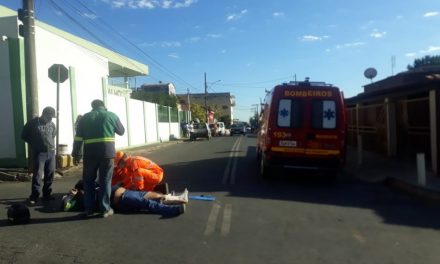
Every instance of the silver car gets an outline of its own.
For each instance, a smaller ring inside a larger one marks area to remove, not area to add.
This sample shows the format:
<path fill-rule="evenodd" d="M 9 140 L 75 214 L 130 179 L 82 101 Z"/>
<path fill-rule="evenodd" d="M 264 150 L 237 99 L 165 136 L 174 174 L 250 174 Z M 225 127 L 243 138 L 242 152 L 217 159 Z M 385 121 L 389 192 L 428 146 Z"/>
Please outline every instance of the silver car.
<path fill-rule="evenodd" d="M 211 136 L 211 132 L 209 128 L 207 123 L 194 123 L 190 131 L 190 140 L 195 140 L 198 138 L 205 138 L 208 140 L 210 140 Z"/>

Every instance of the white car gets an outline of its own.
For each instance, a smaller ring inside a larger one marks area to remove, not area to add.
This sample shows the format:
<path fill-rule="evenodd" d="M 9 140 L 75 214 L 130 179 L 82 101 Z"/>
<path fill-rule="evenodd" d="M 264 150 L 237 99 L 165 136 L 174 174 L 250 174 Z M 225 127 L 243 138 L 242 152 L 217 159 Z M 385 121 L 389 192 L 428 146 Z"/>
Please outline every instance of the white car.
<path fill-rule="evenodd" d="M 224 122 L 217 122 L 217 131 L 218 135 L 222 136 L 226 135 L 225 126 Z"/>

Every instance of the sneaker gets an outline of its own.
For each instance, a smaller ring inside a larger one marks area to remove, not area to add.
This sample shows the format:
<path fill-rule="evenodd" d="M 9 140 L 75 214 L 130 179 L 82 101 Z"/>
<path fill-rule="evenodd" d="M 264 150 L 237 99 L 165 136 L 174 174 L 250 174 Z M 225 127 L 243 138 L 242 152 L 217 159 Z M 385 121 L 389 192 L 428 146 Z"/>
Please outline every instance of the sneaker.
<path fill-rule="evenodd" d="M 29 198 L 28 201 L 28 205 L 31 206 L 35 206 L 37 204 L 38 200 L 38 198 Z"/>
<path fill-rule="evenodd" d="M 186 204 L 188 203 L 188 195 L 189 191 L 185 188 L 184 192 L 179 196 L 181 201 Z"/>
<path fill-rule="evenodd" d="M 113 215 L 114 213 L 113 209 L 112 209 L 108 210 L 108 211 L 103 213 L 102 216 L 104 218 L 108 218 L 108 217 Z"/>
<path fill-rule="evenodd" d="M 177 196 L 175 195 L 170 195 L 172 194 L 165 195 L 163 202 L 165 204 L 169 204 L 167 205 L 174 204 L 187 204 L 188 202 L 188 191 L 186 188 L 182 194 Z"/>

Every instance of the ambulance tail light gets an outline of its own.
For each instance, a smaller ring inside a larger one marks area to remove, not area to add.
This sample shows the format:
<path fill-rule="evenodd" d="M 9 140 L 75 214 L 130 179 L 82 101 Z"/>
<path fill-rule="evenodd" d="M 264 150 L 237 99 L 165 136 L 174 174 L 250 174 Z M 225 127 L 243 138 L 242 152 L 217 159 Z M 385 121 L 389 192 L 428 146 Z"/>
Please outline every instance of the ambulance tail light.
<path fill-rule="evenodd" d="M 267 137 L 265 144 L 266 145 L 266 149 L 269 150 L 271 149 L 272 145 L 272 139 L 270 135 L 269 137 Z"/>

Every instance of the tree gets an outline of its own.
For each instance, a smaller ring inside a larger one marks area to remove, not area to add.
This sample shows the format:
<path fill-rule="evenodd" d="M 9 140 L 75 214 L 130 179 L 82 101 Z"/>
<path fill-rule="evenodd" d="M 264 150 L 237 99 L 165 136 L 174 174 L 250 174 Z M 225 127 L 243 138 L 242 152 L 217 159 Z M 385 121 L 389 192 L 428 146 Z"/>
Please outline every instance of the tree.
<path fill-rule="evenodd" d="M 249 122 L 253 130 L 254 129 L 255 129 L 259 127 L 259 118 L 258 113 L 255 113 L 255 115 L 249 119 Z"/>
<path fill-rule="evenodd" d="M 198 104 L 192 103 L 191 104 L 191 115 L 193 120 L 197 118 L 201 121 L 205 121 L 206 117 L 205 109 L 204 106 Z"/>
<path fill-rule="evenodd" d="M 174 108 L 178 106 L 177 105 L 178 100 L 176 96 L 172 95 L 156 93 L 147 92 L 143 91 L 133 91 L 131 94 L 131 98 L 143 101 L 154 103 L 165 106 L 169 106 Z"/>
<path fill-rule="evenodd" d="M 440 55 L 432 56 L 426 55 L 428 56 L 422 57 L 424 58 L 415 59 L 413 65 L 408 65 L 407 68 L 408 70 L 412 70 L 420 68 L 424 66 L 433 66 L 435 65 L 440 66 Z"/>
<path fill-rule="evenodd" d="M 229 128 L 231 124 L 231 117 L 229 115 L 225 114 L 225 115 L 220 116 L 216 119 L 220 122 L 224 122 L 226 127 L 228 127 Z"/>

